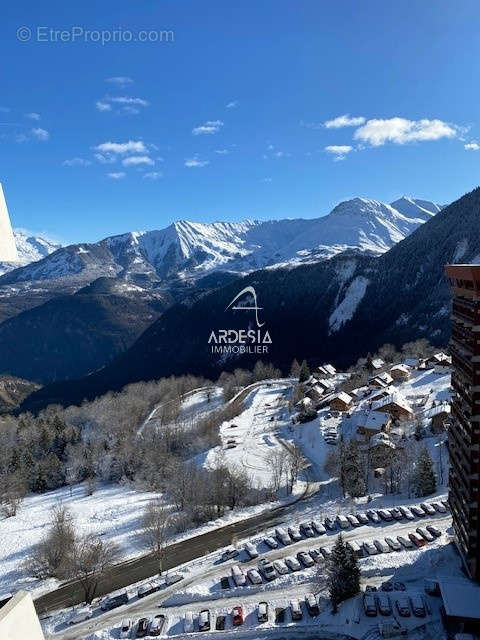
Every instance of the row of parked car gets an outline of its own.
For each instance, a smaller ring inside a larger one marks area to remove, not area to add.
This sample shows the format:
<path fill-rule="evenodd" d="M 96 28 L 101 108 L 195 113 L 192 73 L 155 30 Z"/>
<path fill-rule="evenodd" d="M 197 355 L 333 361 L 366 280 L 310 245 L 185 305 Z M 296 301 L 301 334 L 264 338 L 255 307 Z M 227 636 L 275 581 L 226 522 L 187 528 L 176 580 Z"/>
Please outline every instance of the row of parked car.
<path fill-rule="evenodd" d="M 392 600 L 388 593 L 367 591 L 363 597 L 363 604 L 365 614 L 370 617 L 375 617 L 378 613 L 383 616 L 390 616 L 393 612 Z M 418 593 L 409 595 L 403 594 L 396 595 L 393 599 L 395 607 L 399 615 L 403 617 L 410 617 L 412 613 L 416 616 L 422 618 L 426 616 L 427 609 L 422 595 Z"/>
<path fill-rule="evenodd" d="M 302 604 L 310 616 L 314 617 L 319 615 L 319 607 L 316 596 L 311 593 L 306 595 L 303 601 L 296 599 L 291 600 L 288 607 L 276 607 L 272 612 L 269 603 L 264 601 L 259 603 L 256 609 L 257 618 L 259 625 L 273 620 L 279 624 L 285 622 L 287 612 L 289 612 L 292 621 L 298 621 L 303 619 L 304 614 Z M 198 631 L 210 631 L 213 624 L 211 610 L 205 609 L 198 614 Z M 232 608 L 231 617 L 231 623 L 234 628 L 243 625 L 245 621 L 245 612 L 242 605 L 238 605 Z M 196 618 L 192 612 L 186 612 L 184 619 L 184 633 L 194 633 Z M 217 615 L 215 622 L 215 630 L 224 630 L 227 623 L 227 616 L 223 615 Z"/>
<path fill-rule="evenodd" d="M 161 634 L 165 624 L 165 617 L 163 614 L 159 614 L 151 618 L 144 617 L 135 622 L 130 619 L 125 619 L 121 621 L 119 632 L 119 638 L 133 638 L 157 637 Z"/>

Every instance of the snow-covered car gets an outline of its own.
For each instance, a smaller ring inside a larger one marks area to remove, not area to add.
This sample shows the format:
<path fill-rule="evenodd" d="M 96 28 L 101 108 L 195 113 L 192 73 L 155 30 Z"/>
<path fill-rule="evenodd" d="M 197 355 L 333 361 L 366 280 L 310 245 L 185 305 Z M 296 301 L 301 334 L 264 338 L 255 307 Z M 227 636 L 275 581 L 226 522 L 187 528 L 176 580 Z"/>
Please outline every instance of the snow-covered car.
<path fill-rule="evenodd" d="M 426 516 L 426 512 L 420 507 L 416 505 L 412 505 L 410 508 L 413 514 L 417 517 L 424 517 Z"/>
<path fill-rule="evenodd" d="M 127 593 L 128 592 L 124 591 L 120 593 L 106 598 L 102 601 L 100 606 L 103 611 L 109 611 L 113 609 L 121 606 L 128 603 L 129 598 Z"/>
<path fill-rule="evenodd" d="M 449 510 L 450 512 L 450 506 L 448 500 L 441 500 L 441 504 L 444 506 L 448 513 Z"/>
<path fill-rule="evenodd" d="M 278 559 L 273 561 L 273 565 L 276 571 L 279 575 L 284 575 L 289 573 L 289 570 L 284 561 L 280 559 Z"/>
<path fill-rule="evenodd" d="M 319 563 L 322 561 L 323 557 L 320 552 L 320 551 L 316 549 L 313 549 L 309 551 L 309 552 L 314 561 L 314 562 Z"/>
<path fill-rule="evenodd" d="M 255 546 L 251 542 L 247 542 L 245 545 L 245 550 L 250 559 L 254 559 L 258 557 L 258 552 Z"/>
<path fill-rule="evenodd" d="M 300 532 L 306 537 L 314 537 L 314 535 L 315 535 L 310 523 L 302 523 L 300 526 Z"/>
<path fill-rule="evenodd" d="M 418 534 L 428 542 L 430 542 L 434 540 L 434 536 L 425 528 L 420 527 L 416 528 L 416 530 L 417 535 Z"/>
<path fill-rule="evenodd" d="M 202 631 L 209 631 L 211 626 L 210 619 L 210 611 L 208 610 L 202 610 L 199 615 L 199 630 Z"/>
<path fill-rule="evenodd" d="M 413 612 L 416 617 L 425 617 L 426 613 L 425 606 L 422 595 L 420 594 L 412 594 L 410 597 L 410 602 L 411 608 Z"/>
<path fill-rule="evenodd" d="M 272 536 L 269 536 L 264 539 L 265 544 L 272 549 L 277 549 L 278 547 L 278 543 L 276 539 Z"/>
<path fill-rule="evenodd" d="M 350 524 L 346 516 L 342 515 L 338 515 L 337 518 L 337 522 L 341 529 L 347 529 L 350 525 Z"/>
<path fill-rule="evenodd" d="M 433 502 L 429 504 L 431 504 L 437 512 L 442 513 L 446 513 L 447 511 L 447 510 L 444 505 L 440 502 Z"/>
<path fill-rule="evenodd" d="M 294 621 L 298 621 L 302 619 L 303 615 L 300 603 L 297 599 L 293 599 L 290 603 L 291 615 L 292 620 Z"/>
<path fill-rule="evenodd" d="M 242 605 L 238 605 L 233 608 L 232 613 L 232 620 L 233 626 L 239 626 L 243 625 L 244 621 L 244 614 Z"/>
<path fill-rule="evenodd" d="M 74 612 L 74 614 L 70 620 L 70 624 L 75 624 L 83 622 L 91 618 L 93 614 L 93 610 L 90 606 L 86 606 L 78 609 Z"/>
<path fill-rule="evenodd" d="M 412 541 L 400 535 L 401 536 L 397 536 L 397 539 L 398 541 L 404 548 L 409 549 L 413 548 L 413 544 Z"/>
<path fill-rule="evenodd" d="M 268 603 L 266 602 L 260 602 L 258 606 L 257 613 L 257 618 L 259 623 L 263 623 L 268 621 L 269 615 L 269 610 Z"/>
<path fill-rule="evenodd" d="M 289 569 L 293 571 L 298 571 L 302 568 L 298 560 L 293 556 L 287 556 L 284 560 Z"/>
<path fill-rule="evenodd" d="M 221 556 L 221 561 L 226 561 L 234 558 L 238 556 L 239 554 L 239 550 L 232 546 L 228 546 L 223 552 Z"/>
<path fill-rule="evenodd" d="M 259 566 L 259 570 L 266 580 L 269 581 L 276 579 L 276 573 L 273 564 L 265 558 L 260 561 Z"/>
<path fill-rule="evenodd" d="M 324 558 L 325 559 L 329 559 L 331 555 L 331 550 L 328 548 L 324 547 L 320 547 L 319 550 L 322 555 Z"/>
<path fill-rule="evenodd" d="M 407 520 L 414 520 L 414 516 L 412 512 L 409 508 L 404 506 L 400 506 L 399 509 Z"/>
<path fill-rule="evenodd" d="M 354 540 L 350 540 L 346 542 L 346 544 L 347 548 L 357 557 L 361 557 L 363 554 L 362 549 L 358 542 Z"/>
<path fill-rule="evenodd" d="M 436 538 L 440 537 L 442 534 L 440 530 L 436 527 L 433 525 L 427 525 L 426 528 L 428 531 L 429 532 Z"/>
<path fill-rule="evenodd" d="M 257 569 L 252 568 L 247 571 L 247 575 L 250 581 L 253 585 L 258 585 L 263 583 L 263 581 L 259 572 Z"/>
<path fill-rule="evenodd" d="M 405 617 L 410 617 L 411 614 L 409 598 L 406 596 L 397 596 L 395 604 L 398 612 L 400 616 Z"/>
<path fill-rule="evenodd" d="M 324 525 L 318 520 L 312 520 L 311 525 L 312 529 L 319 535 L 323 535 L 326 533 L 326 529 Z"/>
<path fill-rule="evenodd" d="M 325 525 L 327 529 L 332 530 L 330 531 L 336 530 L 337 526 L 337 524 L 335 520 L 329 517 L 328 516 L 325 520 Z"/>
<path fill-rule="evenodd" d="M 242 570 L 238 565 L 234 565 L 231 569 L 232 577 L 234 581 L 236 586 L 240 587 L 241 586 L 245 586 L 246 584 L 246 577 Z"/>
<path fill-rule="evenodd" d="M 132 629 L 132 623 L 130 619 L 123 619 L 121 622 L 119 632 L 119 636 L 121 639 L 128 638 L 130 637 Z"/>
<path fill-rule="evenodd" d="M 184 579 L 184 575 L 179 573 L 175 573 L 171 574 L 167 574 L 165 578 L 165 581 L 166 585 L 172 585 L 177 583 Z"/>
<path fill-rule="evenodd" d="M 389 596 L 385 593 L 378 593 L 376 597 L 378 610 L 381 615 L 392 615 L 392 609 L 390 600 Z"/>
<path fill-rule="evenodd" d="M 380 553 L 389 553 L 391 550 L 388 544 L 382 540 L 376 539 L 372 541 L 374 545 L 375 545 L 379 552 Z"/>
<path fill-rule="evenodd" d="M 420 504 L 420 507 L 424 510 L 427 515 L 434 515 L 436 514 L 436 510 L 435 509 L 431 504 L 424 502 Z"/>
<path fill-rule="evenodd" d="M 394 519 L 399 520 L 403 518 L 404 516 L 404 515 L 400 510 L 399 508 L 395 507 L 394 507 L 390 509 L 390 511 Z"/>
<path fill-rule="evenodd" d="M 417 548 L 424 547 L 427 543 L 427 541 L 417 534 L 415 533 L 409 533 L 408 536 L 409 538 Z"/>
<path fill-rule="evenodd" d="M 136 631 L 136 638 L 142 638 L 147 636 L 150 624 L 150 619 L 146 617 L 143 617 L 138 621 Z"/>
<path fill-rule="evenodd" d="M 277 538 L 282 544 L 286 546 L 290 544 L 291 544 L 292 540 L 289 535 L 287 531 L 287 530 L 282 527 L 277 527 L 275 531 L 275 534 Z"/>
<path fill-rule="evenodd" d="M 366 553 L 368 555 L 376 555 L 380 552 L 379 551 L 375 545 L 370 541 L 364 541 L 363 545 Z"/>
<path fill-rule="evenodd" d="M 364 611 L 365 615 L 369 617 L 377 617 L 377 607 L 376 600 L 375 596 L 371 593 L 365 593 L 363 597 L 363 601 Z"/>
<path fill-rule="evenodd" d="M 317 600 L 314 594 L 311 593 L 306 595 L 305 600 L 305 604 L 308 612 L 310 616 L 314 617 L 319 615 L 319 608 Z"/>
<path fill-rule="evenodd" d="M 300 551 L 302 552 L 297 553 L 297 558 L 302 565 L 307 568 L 314 566 L 314 561 L 312 557 L 306 552 L 304 551 Z"/>
<path fill-rule="evenodd" d="M 370 521 L 376 524 L 380 522 L 380 517 L 377 512 L 372 509 L 371 509 L 367 511 L 366 514 Z"/>
<path fill-rule="evenodd" d="M 393 516 L 389 509 L 378 509 L 378 514 L 382 520 L 387 521 L 391 521 L 393 520 Z"/>
<path fill-rule="evenodd" d="M 296 526 L 291 526 L 289 527 L 288 528 L 288 533 L 293 541 L 298 541 L 302 540 L 302 535 L 298 527 Z"/>
<path fill-rule="evenodd" d="M 184 632 L 187 633 L 193 633 L 194 631 L 194 617 L 192 612 L 186 612 L 185 616 L 184 617 L 183 624 Z"/>
<path fill-rule="evenodd" d="M 162 614 L 156 614 L 153 618 L 149 626 L 148 633 L 149 636 L 153 636 L 155 637 L 160 636 L 165 623 L 165 616 Z"/>
<path fill-rule="evenodd" d="M 367 515 L 364 513 L 360 513 L 356 514 L 356 516 L 357 519 L 362 525 L 367 524 L 369 523 L 369 519 Z"/>
<path fill-rule="evenodd" d="M 355 527 L 357 527 L 361 524 L 355 515 L 351 514 L 350 514 L 346 516 L 346 517 L 350 524 L 351 525 Z"/>
<path fill-rule="evenodd" d="M 142 598 L 155 592 L 159 589 L 159 585 L 158 584 L 153 582 L 149 582 L 138 587 L 137 594 L 138 598 Z"/>
<path fill-rule="evenodd" d="M 388 545 L 393 551 L 400 551 L 402 547 L 402 545 L 396 540 L 390 537 L 385 537 L 385 541 Z"/>

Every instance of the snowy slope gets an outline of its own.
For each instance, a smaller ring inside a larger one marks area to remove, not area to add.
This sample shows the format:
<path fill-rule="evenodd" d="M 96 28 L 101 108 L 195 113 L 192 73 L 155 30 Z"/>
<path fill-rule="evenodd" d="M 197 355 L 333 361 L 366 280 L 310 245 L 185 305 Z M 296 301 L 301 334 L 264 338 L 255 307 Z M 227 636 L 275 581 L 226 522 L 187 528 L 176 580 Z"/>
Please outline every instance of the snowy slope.
<path fill-rule="evenodd" d="M 62 246 L 40 236 L 33 236 L 29 235 L 22 230 L 16 229 L 13 234 L 19 259 L 15 262 L 0 262 L 0 275 L 19 267 L 20 266 L 25 266 L 33 262 L 38 261 L 52 253 Z"/>

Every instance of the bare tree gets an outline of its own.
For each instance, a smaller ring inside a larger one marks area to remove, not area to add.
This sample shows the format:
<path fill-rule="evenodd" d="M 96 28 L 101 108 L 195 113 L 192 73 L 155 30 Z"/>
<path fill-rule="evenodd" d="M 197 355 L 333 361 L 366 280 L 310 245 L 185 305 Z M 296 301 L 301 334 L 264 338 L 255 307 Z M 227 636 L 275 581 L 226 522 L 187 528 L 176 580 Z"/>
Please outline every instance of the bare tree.
<path fill-rule="evenodd" d="M 83 590 L 84 600 L 86 604 L 90 604 L 93 600 L 97 592 L 99 582 L 106 576 L 113 567 L 116 560 L 119 554 L 119 547 L 115 544 L 109 541 L 93 535 L 89 534 L 76 542 L 71 560 L 71 573 L 79 582 Z"/>
<path fill-rule="evenodd" d="M 53 508 L 51 512 L 51 525 L 45 537 L 34 548 L 25 565 L 28 573 L 40 578 L 52 577 L 63 578 L 69 577 L 71 569 L 71 561 L 74 553 L 75 539 L 75 533 L 73 519 L 68 509 L 61 504 Z"/>
<path fill-rule="evenodd" d="M 164 503 L 160 499 L 156 499 L 149 502 L 143 513 L 141 534 L 143 539 L 151 551 L 155 555 L 159 568 L 159 575 L 161 575 L 163 570 L 163 564 L 171 517 Z"/>
<path fill-rule="evenodd" d="M 20 505 L 27 492 L 26 482 L 20 472 L 9 474 L 5 474 L 0 477 L 0 500 L 1 510 L 4 516 L 7 518 L 15 516 Z"/>
<path fill-rule="evenodd" d="M 274 492 L 278 492 L 282 485 L 282 481 L 286 472 L 286 458 L 284 450 L 276 450 L 271 456 L 269 461 L 270 467 L 272 474 L 272 488 Z"/>
<path fill-rule="evenodd" d="M 287 463 L 288 485 L 289 493 L 292 493 L 294 485 L 298 478 L 299 473 L 306 466 L 306 459 L 301 449 L 298 445 L 295 444 L 289 448 L 289 452 L 287 456 Z"/>

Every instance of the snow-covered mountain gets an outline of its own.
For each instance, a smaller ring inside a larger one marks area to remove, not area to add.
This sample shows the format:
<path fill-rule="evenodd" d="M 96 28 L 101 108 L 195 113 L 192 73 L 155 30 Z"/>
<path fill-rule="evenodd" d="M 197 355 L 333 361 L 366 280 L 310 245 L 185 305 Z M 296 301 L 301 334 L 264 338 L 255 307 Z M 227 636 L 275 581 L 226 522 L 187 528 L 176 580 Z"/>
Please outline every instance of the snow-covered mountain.
<path fill-rule="evenodd" d="M 354 198 L 338 205 L 326 216 L 314 219 L 288 219 L 284 220 L 200 223 L 180 220 L 159 231 L 135 232 L 107 238 L 97 243 L 72 245 L 58 249 L 49 255 L 39 261 L 11 272 L 0 280 L 0 285 L 32 281 L 42 281 L 60 278 L 73 278 L 80 287 L 100 276 L 116 277 L 135 282 L 163 282 L 195 279 L 216 270 L 244 273 L 260 268 L 284 266 L 318 262 L 348 249 L 380 255 L 404 238 L 442 208 L 434 203 L 405 197 L 391 205 L 363 198 Z"/>
<path fill-rule="evenodd" d="M 22 230 L 16 229 L 13 233 L 17 250 L 18 258 L 18 262 L 0 262 L 0 275 L 19 267 L 25 266 L 33 262 L 38 261 L 52 253 L 62 246 L 40 236 L 33 236 L 29 235 Z"/>

